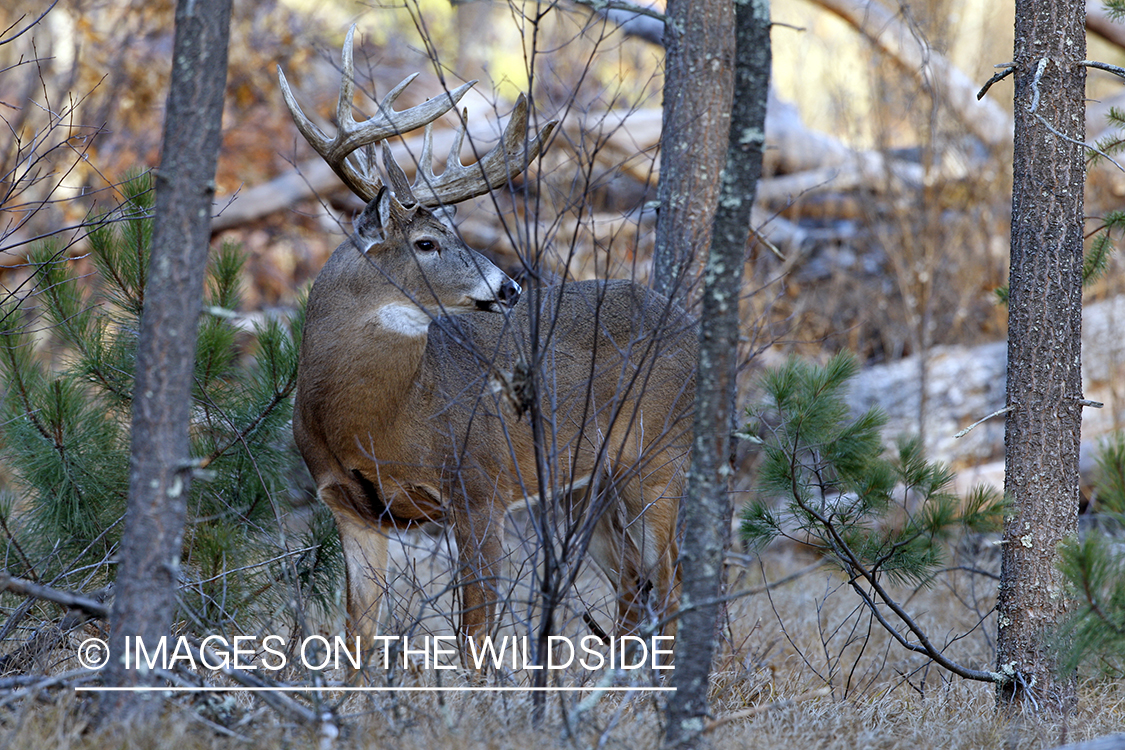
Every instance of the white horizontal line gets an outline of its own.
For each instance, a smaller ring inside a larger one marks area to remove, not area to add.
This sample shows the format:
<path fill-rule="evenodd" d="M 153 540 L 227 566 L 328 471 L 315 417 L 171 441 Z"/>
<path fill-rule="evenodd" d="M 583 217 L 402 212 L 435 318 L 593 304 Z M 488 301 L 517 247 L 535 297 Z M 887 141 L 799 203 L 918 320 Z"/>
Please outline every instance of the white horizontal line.
<path fill-rule="evenodd" d="M 616 692 L 636 691 L 641 692 L 675 692 L 677 687 L 522 687 L 501 686 L 426 687 L 405 687 L 311 686 L 240 686 L 232 687 L 210 686 L 190 687 L 178 686 L 158 687 L 136 686 L 114 687 L 76 686 L 74 690 L 84 692 L 344 692 L 557 692 L 589 692 L 593 691 Z"/>

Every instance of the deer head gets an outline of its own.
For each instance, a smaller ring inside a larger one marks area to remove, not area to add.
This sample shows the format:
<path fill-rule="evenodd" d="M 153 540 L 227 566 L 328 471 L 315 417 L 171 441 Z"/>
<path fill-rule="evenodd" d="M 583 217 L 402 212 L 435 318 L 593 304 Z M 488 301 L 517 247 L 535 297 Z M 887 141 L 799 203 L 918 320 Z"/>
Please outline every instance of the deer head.
<path fill-rule="evenodd" d="M 361 252 L 368 268 L 351 268 L 344 271 L 355 281 L 366 278 L 372 286 L 364 291 L 367 297 L 380 299 L 378 311 L 382 323 L 394 331 L 413 336 L 424 334 L 432 319 L 439 316 L 471 311 L 501 312 L 515 305 L 521 292 L 518 285 L 486 258 L 465 245 L 447 219 L 448 211 L 434 211 L 420 204 L 405 206 L 384 186 L 354 224 L 353 242 Z"/>

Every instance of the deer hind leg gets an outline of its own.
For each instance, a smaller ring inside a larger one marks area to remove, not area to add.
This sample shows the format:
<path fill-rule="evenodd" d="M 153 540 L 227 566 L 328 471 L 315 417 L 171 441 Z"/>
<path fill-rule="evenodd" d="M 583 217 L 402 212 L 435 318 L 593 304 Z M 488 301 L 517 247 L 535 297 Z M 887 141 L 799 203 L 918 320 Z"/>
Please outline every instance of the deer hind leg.
<path fill-rule="evenodd" d="M 662 495 L 658 485 L 646 486 L 637 478 L 625 483 L 618 483 L 605 491 L 612 493 L 610 506 L 596 525 L 590 547 L 591 556 L 616 589 L 618 614 L 616 632 L 620 635 L 639 634 L 647 623 L 658 623 L 674 608 L 678 599 L 678 570 L 676 564 L 678 549 L 675 536 L 677 505 L 674 499 Z M 673 620 L 656 629 L 653 635 L 674 635 L 677 623 Z"/>

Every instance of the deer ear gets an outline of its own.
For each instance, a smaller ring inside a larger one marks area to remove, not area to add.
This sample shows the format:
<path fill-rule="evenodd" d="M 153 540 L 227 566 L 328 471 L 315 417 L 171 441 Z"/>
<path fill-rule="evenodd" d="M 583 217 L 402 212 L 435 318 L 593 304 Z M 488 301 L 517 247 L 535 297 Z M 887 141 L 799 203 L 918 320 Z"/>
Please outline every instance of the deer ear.
<path fill-rule="evenodd" d="M 456 206 L 452 204 L 442 204 L 432 210 L 433 215 L 449 227 L 452 231 L 456 231 L 454 222 L 456 211 Z"/>
<path fill-rule="evenodd" d="M 369 202 L 354 224 L 355 239 L 365 253 L 374 246 L 385 242 L 388 229 L 397 223 L 401 223 L 408 212 L 384 185 L 379 191 L 375 198 Z"/>
<path fill-rule="evenodd" d="M 372 246 L 385 242 L 384 220 L 380 206 L 384 195 L 388 192 L 385 187 L 380 189 L 378 195 L 366 205 L 365 209 L 353 224 L 354 237 L 361 250 L 367 252 Z"/>

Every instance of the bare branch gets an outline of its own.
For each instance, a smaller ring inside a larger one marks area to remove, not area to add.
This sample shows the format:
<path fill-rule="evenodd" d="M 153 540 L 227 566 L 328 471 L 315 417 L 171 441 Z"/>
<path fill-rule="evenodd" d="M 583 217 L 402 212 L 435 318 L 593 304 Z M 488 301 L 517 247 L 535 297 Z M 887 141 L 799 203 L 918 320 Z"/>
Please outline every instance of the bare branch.
<path fill-rule="evenodd" d="M 1125 79 L 1125 68 L 1097 61 L 1083 60 L 1079 64 L 1092 68 L 1098 69 L 1112 74 L 1120 78 Z"/>
<path fill-rule="evenodd" d="M 983 98 L 991 86 L 1015 72 L 1016 67 L 1013 62 L 997 66 L 1005 69 L 994 75 L 988 80 L 976 95 L 978 100 Z"/>
<path fill-rule="evenodd" d="M 23 579 L 11 576 L 6 572 L 0 570 L 0 589 L 52 602 L 70 608 L 79 609 L 91 616 L 101 619 L 108 618 L 110 610 L 109 606 L 88 597 L 39 584 Z"/>
<path fill-rule="evenodd" d="M 53 0 L 49 6 L 36 18 L 21 30 L 10 36 L 0 40 L 0 46 L 11 42 L 25 33 L 31 28 L 38 24 L 57 4 L 59 0 Z"/>

